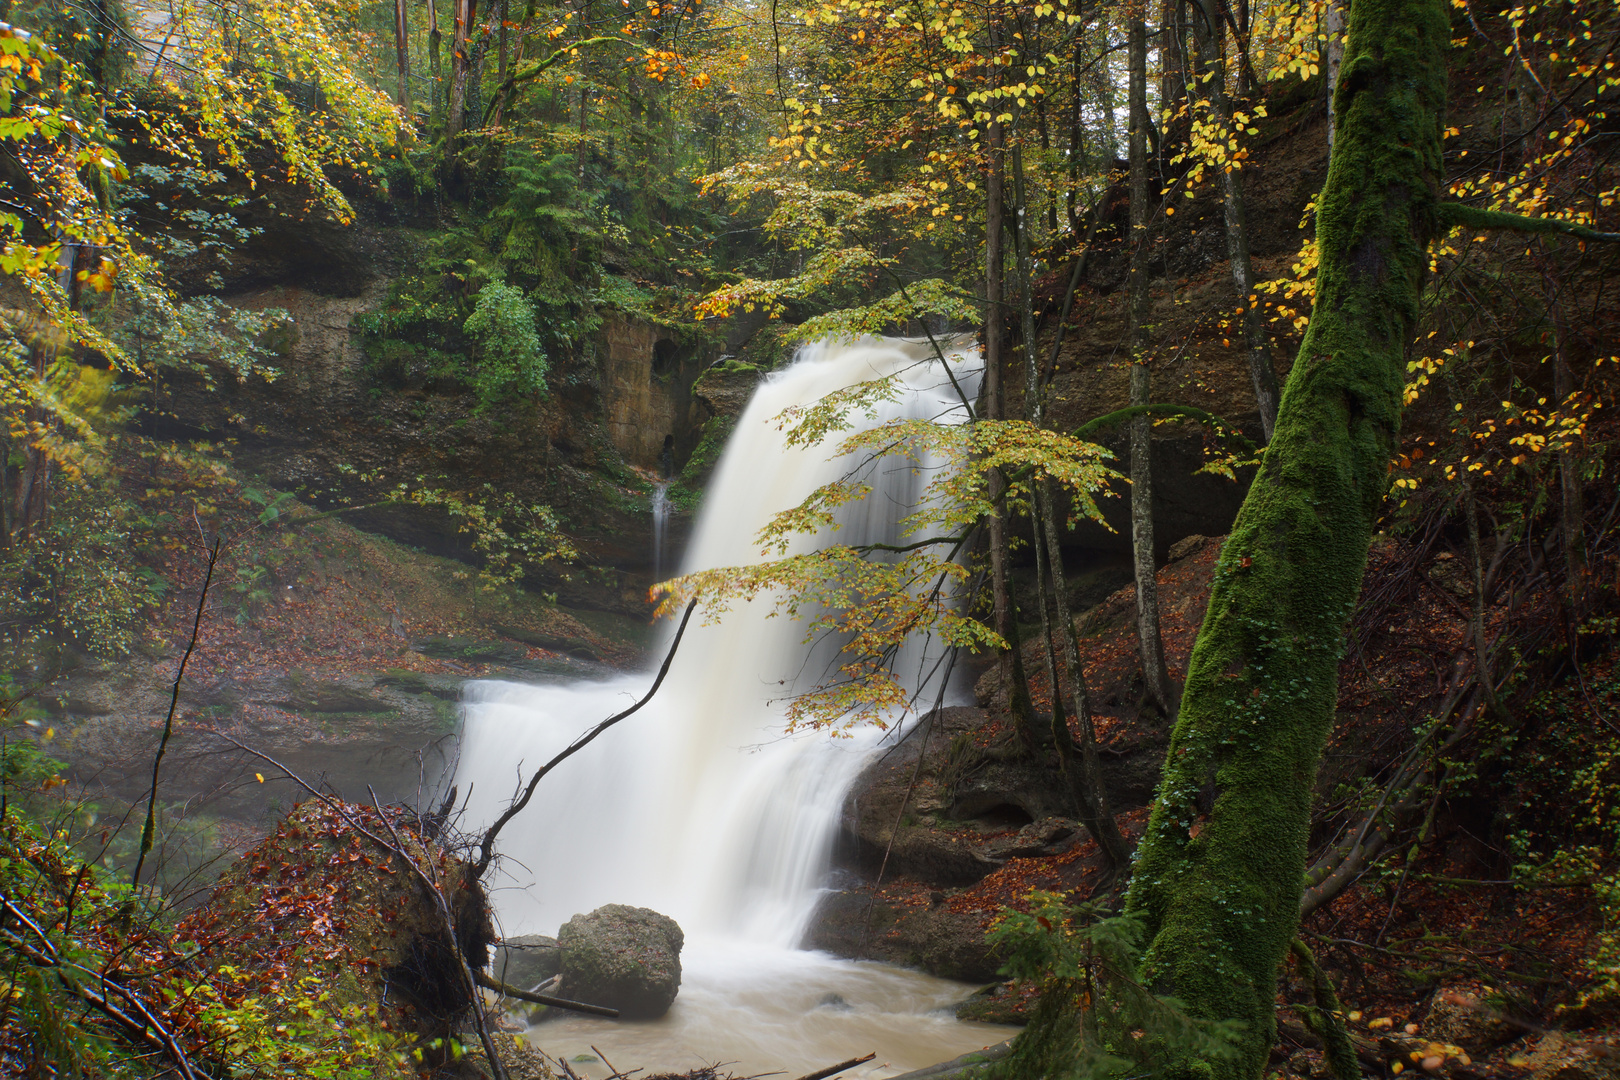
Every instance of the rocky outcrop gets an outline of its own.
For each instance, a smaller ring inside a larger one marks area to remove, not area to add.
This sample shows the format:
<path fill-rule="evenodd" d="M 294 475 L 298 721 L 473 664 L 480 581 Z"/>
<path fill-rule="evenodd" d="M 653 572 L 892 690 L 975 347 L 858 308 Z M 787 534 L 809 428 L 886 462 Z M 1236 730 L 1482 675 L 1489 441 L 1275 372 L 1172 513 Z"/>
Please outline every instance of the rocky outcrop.
<path fill-rule="evenodd" d="M 953 911 L 939 902 L 918 911 L 886 901 L 864 887 L 830 892 L 820 905 L 804 945 L 848 958 L 873 959 L 921 969 L 940 977 L 969 982 L 983 982 L 995 979 L 1003 961 L 987 943 L 982 913 Z"/>
<path fill-rule="evenodd" d="M 1013 897 L 997 891 L 1002 870 L 1016 880 L 1037 860 L 1063 864 L 1042 888 L 1086 888 L 1101 859 L 1076 820 L 1069 793 L 1051 751 L 1031 753 L 1011 730 L 1006 713 L 1006 690 L 993 668 L 977 681 L 978 708 L 946 708 L 920 723 L 862 773 L 845 804 L 837 858 L 844 873 L 828 893 L 809 931 L 808 944 L 845 956 L 876 959 L 916 966 L 938 975 L 971 980 L 994 979 L 1001 963 L 985 941 L 987 913 Z M 1134 588 L 1127 582 L 1077 618 L 1100 745 L 1103 777 L 1113 809 L 1129 834 L 1139 828 L 1159 777 L 1168 733 L 1162 719 L 1146 704 L 1136 652 Z M 1170 563 L 1158 574 L 1164 636 L 1173 674 L 1179 676 L 1201 621 L 1220 541 L 1195 534 L 1172 545 Z M 1026 671 L 1043 673 L 1046 660 L 1037 640 L 1024 642 Z M 1092 566 L 1087 589 L 1118 583 L 1112 566 Z"/>
<path fill-rule="evenodd" d="M 674 920 L 649 909 L 611 904 L 584 915 L 576 915 L 561 927 L 557 938 L 561 954 L 562 993 L 575 999 L 618 1009 L 625 1019 L 648 1019 L 662 1016 L 676 999 L 681 979 L 680 955 L 685 936 Z"/>
<path fill-rule="evenodd" d="M 692 386 L 708 356 L 694 346 L 681 344 L 668 329 L 616 311 L 604 311 L 598 353 L 601 367 L 604 420 L 610 439 L 629 462 L 644 468 L 661 470 L 667 445 L 671 456 L 670 467 L 690 453 L 697 440 L 692 414 Z"/>
<path fill-rule="evenodd" d="M 728 362 L 711 368 L 705 372 L 692 388 L 693 399 L 707 412 L 708 417 L 737 417 L 743 411 L 762 377 L 762 372 L 751 364 Z"/>

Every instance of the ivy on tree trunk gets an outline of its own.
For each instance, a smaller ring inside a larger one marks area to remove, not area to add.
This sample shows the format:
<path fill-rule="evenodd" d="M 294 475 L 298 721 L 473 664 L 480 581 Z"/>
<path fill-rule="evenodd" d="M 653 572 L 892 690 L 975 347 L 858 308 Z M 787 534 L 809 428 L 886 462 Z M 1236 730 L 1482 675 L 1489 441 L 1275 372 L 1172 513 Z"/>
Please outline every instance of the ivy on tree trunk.
<path fill-rule="evenodd" d="M 1226 1061 L 1189 1061 L 1166 1046 L 1167 1075 L 1248 1078 L 1262 1075 L 1273 1039 L 1277 971 L 1296 933 L 1316 769 L 1334 716 L 1338 666 L 1346 624 L 1356 602 L 1399 428 L 1406 345 L 1416 319 L 1428 244 L 1436 232 L 1449 25 L 1443 0 L 1357 0 L 1336 96 L 1337 139 L 1317 218 L 1320 259 L 1314 314 L 1283 396 L 1275 435 L 1218 562 L 1207 613 L 1195 647 L 1158 797 L 1140 847 L 1126 907 L 1143 925 L 1142 983 L 1180 999 L 1195 1016 L 1243 1021 L 1237 1056 Z"/>

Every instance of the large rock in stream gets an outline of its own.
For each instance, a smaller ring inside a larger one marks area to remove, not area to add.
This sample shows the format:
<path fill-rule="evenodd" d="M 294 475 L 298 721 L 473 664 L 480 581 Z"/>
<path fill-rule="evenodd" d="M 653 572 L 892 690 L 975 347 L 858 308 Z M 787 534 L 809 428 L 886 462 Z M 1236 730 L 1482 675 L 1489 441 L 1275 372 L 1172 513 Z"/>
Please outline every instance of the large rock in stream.
<path fill-rule="evenodd" d="M 684 934 L 673 919 L 646 908 L 609 904 L 584 915 L 576 915 L 560 928 L 557 940 L 561 953 L 562 994 L 577 1000 L 618 1009 L 625 1019 L 650 1019 L 665 1015 L 677 995 L 681 979 L 680 952 L 684 943 Z"/>

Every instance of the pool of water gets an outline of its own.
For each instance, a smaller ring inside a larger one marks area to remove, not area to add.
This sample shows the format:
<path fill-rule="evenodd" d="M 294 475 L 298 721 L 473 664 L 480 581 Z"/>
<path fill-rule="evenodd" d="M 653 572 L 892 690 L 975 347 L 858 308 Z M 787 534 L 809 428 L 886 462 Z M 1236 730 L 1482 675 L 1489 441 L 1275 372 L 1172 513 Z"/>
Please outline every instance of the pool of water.
<path fill-rule="evenodd" d="M 693 940 L 682 953 L 683 979 L 679 996 L 667 1016 L 654 1021 L 626 1022 L 566 1013 L 531 1027 L 526 1036 L 548 1055 L 565 1059 L 581 1078 L 604 1080 L 612 1071 L 679 1072 L 706 1064 L 727 1063 L 722 1070 L 740 1078 L 770 1073 L 792 1079 L 848 1059 L 875 1052 L 874 1060 L 839 1075 L 860 1080 L 892 1077 L 1006 1040 L 1019 1029 L 958 1021 L 949 1009 L 977 988 L 878 963 L 842 960 L 821 953 Z"/>

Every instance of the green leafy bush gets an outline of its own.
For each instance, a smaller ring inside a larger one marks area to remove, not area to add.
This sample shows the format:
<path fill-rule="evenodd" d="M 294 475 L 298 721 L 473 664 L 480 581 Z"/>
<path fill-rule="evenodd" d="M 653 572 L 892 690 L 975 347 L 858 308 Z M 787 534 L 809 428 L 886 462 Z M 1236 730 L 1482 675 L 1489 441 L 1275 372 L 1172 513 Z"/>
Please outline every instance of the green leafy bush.
<path fill-rule="evenodd" d="M 1156 1064 L 1185 1055 L 1210 1060 L 1232 1058 L 1238 1025 L 1192 1017 L 1176 999 L 1158 994 L 1134 981 L 1141 938 L 1141 923 L 1125 915 L 1108 916 L 1093 905 L 1074 905 L 1058 894 L 1034 889 L 1026 898 L 1028 912 L 1007 909 L 993 924 L 988 938 L 1007 959 L 1003 972 L 1040 988 L 1041 998 L 1028 1028 L 993 1074 L 1008 1080 L 1036 1075 L 1058 1080 L 1159 1076 Z"/>
<path fill-rule="evenodd" d="M 545 378 L 548 362 L 536 331 L 534 309 L 520 288 L 500 282 L 490 282 L 479 291 L 475 309 L 462 328 L 478 345 L 473 380 L 481 412 L 513 394 L 545 394 Z"/>

